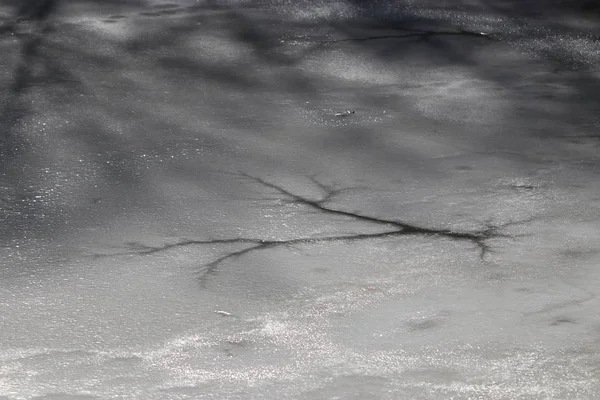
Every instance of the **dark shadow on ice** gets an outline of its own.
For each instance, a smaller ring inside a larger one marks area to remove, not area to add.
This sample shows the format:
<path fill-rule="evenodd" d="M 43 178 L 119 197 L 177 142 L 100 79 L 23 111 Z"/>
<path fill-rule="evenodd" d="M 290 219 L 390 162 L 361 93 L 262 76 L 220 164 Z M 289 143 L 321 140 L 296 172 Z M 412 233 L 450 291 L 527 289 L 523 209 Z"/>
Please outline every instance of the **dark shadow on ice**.
<path fill-rule="evenodd" d="M 78 126 L 53 133 L 78 143 L 93 160 L 103 183 L 120 181 L 119 194 L 125 200 L 136 190 L 152 196 L 154 188 L 145 185 L 142 175 L 131 160 L 150 150 L 158 160 L 168 156 L 165 136 L 176 143 L 180 135 L 190 134 L 226 150 L 229 131 L 212 131 L 204 126 L 191 129 L 186 121 L 200 113 L 213 119 L 208 122 L 234 129 L 244 129 L 256 121 L 283 122 L 287 116 L 269 114 L 269 96 L 279 94 L 301 104 L 310 101 L 316 104 L 327 103 L 327 85 L 342 85 L 324 81 L 299 67 L 308 59 L 347 49 L 383 63 L 393 63 L 402 69 L 402 59 L 415 49 L 426 49 L 433 58 L 444 60 L 447 66 L 459 65 L 468 67 L 474 76 L 500 85 L 512 85 L 519 75 L 510 71 L 510 65 L 483 66 L 475 56 L 477 50 L 489 44 L 514 40 L 508 33 L 477 29 L 452 21 L 440 6 L 435 8 L 436 13 L 419 13 L 405 2 L 341 0 L 343 12 L 324 17 L 310 16 L 294 19 L 275 7 L 273 13 L 252 12 L 252 4 L 236 7 L 223 2 L 210 2 L 184 7 L 172 2 L 153 4 L 143 1 L 76 0 L 69 2 L 39 0 L 16 4 L 14 23 L 2 25 L 5 33 L 18 32 L 20 22 L 39 24 L 40 28 L 32 34 L 18 35 L 20 57 L 13 72 L 13 81 L 0 114 L 2 169 L 6 169 L 27 153 L 27 142 L 16 133 L 15 126 L 34 110 L 23 98 L 30 86 L 42 87 L 41 96 L 49 96 L 61 90 L 66 92 L 64 103 L 77 111 Z M 327 197 L 315 202 L 258 177 L 245 176 L 286 200 L 298 203 L 324 214 L 341 216 L 386 227 L 380 234 L 311 239 L 299 238 L 283 242 L 251 238 L 225 238 L 222 243 L 245 243 L 249 246 L 214 262 L 207 270 L 213 269 L 226 259 L 269 247 L 329 240 L 361 240 L 380 235 L 415 235 L 440 237 L 473 243 L 482 259 L 491 251 L 488 240 L 505 236 L 499 231 L 506 226 L 487 225 L 478 231 L 461 232 L 378 218 L 365 213 L 334 209 L 326 206 Z M 411 149 L 392 149 L 377 141 L 377 128 L 358 124 L 350 127 L 328 127 L 329 136 L 321 139 L 329 151 L 342 153 L 348 149 L 365 152 L 365 165 L 375 160 L 398 164 L 408 160 L 402 167 L 427 166 L 428 160 L 411 153 Z M 566 116 L 574 111 L 590 115 L 598 104 L 600 85 L 591 73 L 593 67 L 575 63 L 577 70 L 564 71 L 569 50 L 549 47 L 539 52 L 540 62 L 560 73 L 565 72 L 564 81 L 574 93 L 563 104 Z M 527 29 L 528 7 L 498 8 L 492 1 L 481 3 L 480 9 L 501 13 L 527 36 L 536 33 Z M 80 26 L 63 16 L 78 7 L 88 7 L 103 17 Z M 384 100 L 356 95 L 352 100 L 356 109 L 372 109 L 380 106 Z M 200 85 L 197 98 L 182 99 L 165 89 L 191 86 Z M 439 122 L 407 106 L 406 115 L 424 120 L 424 126 L 433 126 Z M 543 119 L 549 112 L 532 104 L 529 113 L 537 119 Z M 81 183 L 89 194 L 87 201 L 98 198 L 93 182 Z M 98 114 L 87 115 L 86 107 L 78 108 L 80 94 Z M 220 43 L 214 48 L 200 46 L 205 37 Z M 242 106 L 252 110 L 255 114 L 238 115 L 235 108 Z M 257 159 L 269 159 L 269 150 L 253 154 Z M 19 212 L 14 214 L 8 226 L 18 225 Z M 295 29 L 307 33 L 302 37 L 289 37 Z M 141 66 L 146 67 L 147 76 L 133 74 Z M 122 123 L 124 128 L 108 128 L 112 120 Z M 113 215 L 92 215 L 95 219 L 115 218 L 118 212 Z M 230 51 L 234 55 L 224 61 L 217 56 Z M 198 172 L 181 168 L 179 173 L 193 176 Z M 86 26 L 104 21 L 110 28 Z M 28 176 L 14 176 L 9 179 L 26 182 Z M 44 223 L 45 229 L 53 235 L 55 226 Z M 220 241 L 195 241 L 191 244 L 216 243 Z M 568 102 L 576 98 L 586 99 L 583 103 Z M 236 98 L 222 88 L 239 93 Z M 81 204 L 83 215 L 90 204 Z M 290 5 L 289 14 L 299 11 Z M 290 50 L 290 42 L 300 43 Z M 338 140 L 343 131 L 346 141 Z M 93 41 L 99 48 L 88 46 Z"/>
<path fill-rule="evenodd" d="M 25 145 L 13 134 L 14 126 L 29 112 L 25 103 L 21 97 L 27 88 L 39 81 L 61 79 L 62 72 L 55 68 L 53 61 L 39 54 L 39 49 L 44 40 L 44 34 L 48 33 L 50 29 L 44 22 L 49 16 L 57 2 L 48 0 L 44 1 L 24 1 L 18 11 L 16 20 L 20 22 L 32 20 L 34 25 L 28 33 L 18 35 L 19 41 L 19 53 L 16 65 L 12 74 L 12 83 L 8 89 L 6 99 L 0 112 L 0 141 L 0 165 L 4 170 L 5 165 L 11 162 L 15 154 L 13 153 Z M 43 64 L 44 76 L 40 77 L 35 76 L 33 69 L 35 63 Z M 19 33 L 14 23 L 7 22 L 4 26 L 7 32 L 12 34 Z"/>
<path fill-rule="evenodd" d="M 103 67 L 106 60 L 93 54 L 93 48 L 88 55 L 80 50 L 76 52 L 57 37 L 56 28 L 59 24 L 53 15 L 65 5 L 57 0 L 33 0 L 14 3 L 12 15 L 0 26 L 0 33 L 5 39 L 14 38 L 16 43 L 13 47 L 19 52 L 15 55 L 10 82 L 5 88 L 0 110 L 0 207 L 0 239 L 9 242 L 24 237 L 58 237 L 57 229 L 62 227 L 77 207 L 67 210 L 59 204 L 51 204 L 38 200 L 46 195 L 30 181 L 39 181 L 44 165 L 40 165 L 39 159 L 47 156 L 33 151 L 41 144 L 32 142 L 37 138 L 25 134 L 23 128 L 32 125 L 31 120 L 41 111 L 36 109 L 35 97 L 51 102 L 56 98 L 67 102 L 85 94 L 85 84 L 77 74 L 76 67 L 66 60 L 76 57 L 84 57 Z M 129 162 L 118 155 L 126 152 L 114 138 L 104 135 L 105 129 L 101 124 L 94 126 L 92 122 L 89 130 L 76 130 L 65 127 L 61 132 L 51 132 L 50 140 L 58 140 L 72 135 L 95 154 L 109 155 L 110 161 L 102 164 L 106 178 L 116 182 L 124 177 L 131 184 L 137 174 L 122 167 Z M 80 204 L 81 209 L 89 209 L 89 204 Z"/>
<path fill-rule="evenodd" d="M 48 18 L 58 5 L 58 0 L 25 0 L 21 4 L 17 14 L 17 21 L 25 21 L 29 20 L 38 21 L 42 21 Z"/>

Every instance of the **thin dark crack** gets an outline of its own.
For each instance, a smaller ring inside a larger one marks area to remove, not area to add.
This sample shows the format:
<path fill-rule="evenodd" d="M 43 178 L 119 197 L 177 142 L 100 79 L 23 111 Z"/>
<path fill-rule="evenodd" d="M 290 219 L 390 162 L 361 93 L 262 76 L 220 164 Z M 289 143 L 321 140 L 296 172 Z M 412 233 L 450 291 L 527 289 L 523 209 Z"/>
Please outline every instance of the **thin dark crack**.
<path fill-rule="evenodd" d="M 395 35 L 383 35 L 362 37 L 341 39 L 326 41 L 322 43 L 335 43 L 357 41 L 366 41 L 386 39 L 400 39 L 417 37 L 426 40 L 435 36 L 457 36 L 478 37 L 490 40 L 494 38 L 488 33 L 459 30 L 457 31 L 419 31 Z"/>
<path fill-rule="evenodd" d="M 323 203 L 331 200 L 331 199 L 340 194 L 366 188 L 358 186 L 352 187 L 339 187 L 336 185 L 326 185 L 321 182 L 317 179 L 317 174 L 309 176 L 310 181 L 322 191 L 326 195 L 318 202 Z"/>
<path fill-rule="evenodd" d="M 309 178 L 324 194 L 320 199 L 314 200 L 292 192 L 267 180 L 242 173 L 234 175 L 252 180 L 278 193 L 280 200 L 303 205 L 316 212 L 331 215 L 336 215 L 367 223 L 376 224 L 385 230 L 373 233 L 351 233 L 320 237 L 305 237 L 277 240 L 272 240 L 256 238 L 236 238 L 205 240 L 197 240 L 187 239 L 161 246 L 150 246 L 138 243 L 127 243 L 131 251 L 118 253 L 94 255 L 97 257 L 107 257 L 125 255 L 147 255 L 183 247 L 197 245 L 240 245 L 245 244 L 249 246 L 226 254 L 207 264 L 202 265 L 202 274 L 200 279 L 203 283 L 210 275 L 214 275 L 221 264 L 228 260 L 241 257 L 252 252 L 281 246 L 292 247 L 303 245 L 318 244 L 337 242 L 350 242 L 406 236 L 441 237 L 451 240 L 472 242 L 478 251 L 480 259 L 484 262 L 487 255 L 494 251 L 488 241 L 493 239 L 502 238 L 513 239 L 520 235 L 510 235 L 500 231 L 510 226 L 527 223 L 533 219 L 496 225 L 490 221 L 486 221 L 484 227 L 478 230 L 470 231 L 459 231 L 447 229 L 438 229 L 423 227 L 397 220 L 374 217 L 356 212 L 345 211 L 333 208 L 327 205 L 332 196 L 342 189 L 334 189 L 318 181 L 314 176 Z"/>
<path fill-rule="evenodd" d="M 255 245 L 225 255 L 208 264 L 204 264 L 202 274 L 200 277 L 201 282 L 204 282 L 210 275 L 214 275 L 217 271 L 220 264 L 231 258 L 237 258 L 242 256 L 253 251 L 260 250 L 275 246 L 282 243 L 271 242 L 265 241 L 258 241 Z"/>
<path fill-rule="evenodd" d="M 237 244 L 241 244 L 245 243 L 252 244 L 258 244 L 262 242 L 262 239 L 240 238 L 233 239 L 198 240 L 184 240 L 179 242 L 167 244 L 160 246 L 150 246 L 135 242 L 126 243 L 127 247 L 132 250 L 123 252 L 102 254 L 94 254 L 93 258 L 101 258 L 117 256 L 136 255 L 147 255 L 170 250 L 176 248 L 198 245 Z"/>
<path fill-rule="evenodd" d="M 314 175 L 309 176 L 309 178 L 313 184 L 321 189 L 323 192 L 328 193 L 332 191 L 331 187 L 328 186 L 320 182 L 317 178 L 318 174 L 314 174 Z"/>
<path fill-rule="evenodd" d="M 296 245 L 317 244 L 336 242 L 360 241 L 370 239 L 376 239 L 388 237 L 398 236 L 402 233 L 398 231 L 392 231 L 369 234 L 358 234 L 322 237 L 318 238 L 298 238 L 285 240 L 281 240 L 239 239 L 238 243 L 246 243 L 250 241 L 255 243 L 254 245 L 225 255 L 208 264 L 204 265 L 200 280 L 203 284 L 209 276 L 216 273 L 220 264 L 229 259 L 236 258 L 251 252 L 282 246 L 294 248 Z"/>
<path fill-rule="evenodd" d="M 529 316 L 551 312 L 561 309 L 581 305 L 598 297 L 596 294 L 580 287 L 567 281 L 563 280 L 564 284 L 582 292 L 586 295 L 578 299 L 567 300 L 565 301 L 553 304 L 549 304 L 544 306 L 538 310 L 525 313 L 522 314 L 525 316 Z"/>
<path fill-rule="evenodd" d="M 264 180 L 260 178 L 241 173 L 239 175 L 253 180 L 261 184 L 266 187 L 273 189 L 288 197 L 287 200 L 297 204 L 302 204 L 310 207 L 318 211 L 345 216 L 372 223 L 402 227 L 395 221 L 387 220 L 351 212 L 329 208 L 324 205 L 335 193 L 335 191 L 330 189 L 321 200 L 312 200 L 302 196 L 293 193 L 281 187 Z M 319 187 L 322 188 L 321 184 Z"/>
<path fill-rule="evenodd" d="M 240 173 L 239 175 L 251 179 L 288 197 L 296 203 L 305 205 L 321 212 L 348 217 L 358 220 L 397 228 L 405 235 L 409 235 L 414 234 L 430 236 L 443 236 L 455 239 L 468 240 L 474 241 L 479 240 L 486 240 L 495 237 L 499 237 L 503 234 L 497 233 L 498 229 L 506 226 L 499 227 L 487 223 L 483 230 L 471 232 L 463 232 L 444 229 L 435 229 L 422 227 L 398 220 L 385 219 L 366 215 L 355 212 L 351 212 L 332 208 L 325 205 L 337 191 L 330 189 L 321 200 L 311 200 L 305 197 L 298 195 L 270 182 L 258 177 L 254 177 L 247 174 Z M 320 189 L 325 186 L 319 185 Z"/>
<path fill-rule="evenodd" d="M 523 313 L 524 316 L 530 316 L 547 313 L 566 308 L 571 307 L 578 306 L 589 301 L 597 297 L 593 294 L 588 293 L 588 295 L 580 299 L 575 299 L 561 302 L 554 304 L 549 304 L 540 308 L 539 310 Z"/>
<path fill-rule="evenodd" d="M 391 227 L 389 231 L 373 234 L 363 234 L 347 236 L 339 236 L 313 239 L 309 240 L 322 242 L 333 240 L 359 240 L 371 238 L 379 238 L 387 236 L 405 236 L 412 235 L 444 237 L 453 240 L 469 241 L 476 245 L 482 260 L 493 250 L 487 241 L 497 238 L 514 238 L 515 236 L 501 233 L 500 230 L 509 226 L 528 222 L 532 219 L 518 222 L 511 222 L 501 225 L 494 225 L 488 220 L 483 228 L 475 231 L 458 231 L 447 229 L 438 229 L 422 227 L 402 221 L 380 218 L 366 215 L 356 212 L 351 212 L 328 207 L 326 204 L 337 191 L 317 182 L 319 188 L 326 191 L 325 196 L 318 200 L 312 200 L 297 194 L 293 193 L 286 189 L 260 178 L 241 173 L 239 175 L 255 181 L 284 195 L 296 203 L 307 206 L 317 211 L 333 215 L 339 215 L 361 221 Z M 307 239 L 295 239 L 303 241 Z M 312 177 L 313 183 L 316 178 Z"/>

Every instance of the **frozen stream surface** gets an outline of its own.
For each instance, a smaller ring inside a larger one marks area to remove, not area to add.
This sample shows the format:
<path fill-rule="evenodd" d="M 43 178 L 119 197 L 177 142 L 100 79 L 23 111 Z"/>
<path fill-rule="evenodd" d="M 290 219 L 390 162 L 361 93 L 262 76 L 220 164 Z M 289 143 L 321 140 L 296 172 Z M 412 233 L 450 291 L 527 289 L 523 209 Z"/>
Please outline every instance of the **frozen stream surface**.
<path fill-rule="evenodd" d="M 48 0 L 28 2 L 6 0 L 0 5 L 0 399 L 600 399 L 600 14 L 584 14 L 555 1 L 295 0 L 248 1 L 174 0 Z"/>

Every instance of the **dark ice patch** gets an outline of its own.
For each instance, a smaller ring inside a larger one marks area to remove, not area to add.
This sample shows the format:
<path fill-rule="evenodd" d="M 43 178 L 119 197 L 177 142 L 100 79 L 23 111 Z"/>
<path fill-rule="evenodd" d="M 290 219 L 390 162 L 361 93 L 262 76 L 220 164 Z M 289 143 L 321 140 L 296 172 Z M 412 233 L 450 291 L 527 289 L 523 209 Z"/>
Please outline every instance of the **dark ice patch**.
<path fill-rule="evenodd" d="M 439 322 L 434 319 L 422 319 L 424 320 L 419 320 L 411 321 L 407 324 L 408 326 L 408 331 L 411 332 L 418 332 L 435 328 L 439 325 Z"/>
<path fill-rule="evenodd" d="M 178 13 L 180 11 L 178 10 L 164 10 L 159 12 L 160 15 L 173 15 Z"/>
<path fill-rule="evenodd" d="M 574 324 L 576 323 L 573 319 L 565 317 L 560 317 L 562 318 L 557 318 L 550 323 L 550 326 L 554 326 L 568 324 Z"/>

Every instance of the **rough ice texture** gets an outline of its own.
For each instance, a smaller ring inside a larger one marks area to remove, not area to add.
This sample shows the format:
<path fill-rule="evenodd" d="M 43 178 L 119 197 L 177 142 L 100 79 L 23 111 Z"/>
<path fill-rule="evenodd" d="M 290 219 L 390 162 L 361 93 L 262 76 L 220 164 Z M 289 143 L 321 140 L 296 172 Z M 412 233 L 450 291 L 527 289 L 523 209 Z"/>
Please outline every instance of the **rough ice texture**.
<path fill-rule="evenodd" d="M 29 13 L 4 6 L 0 23 L 0 132 L 0 395 L 10 399 L 97 398 L 181 399 L 185 398 L 528 399 L 590 399 L 599 397 L 600 192 L 598 181 L 598 34 L 588 18 L 497 1 L 494 7 L 468 2 L 355 2 L 227 1 L 128 2 L 81 0 Z M 335 115 L 341 110 L 355 110 L 343 118 Z"/>

